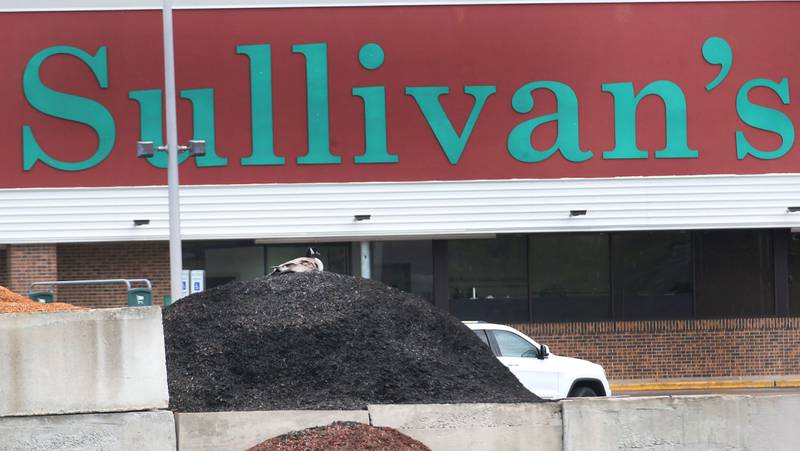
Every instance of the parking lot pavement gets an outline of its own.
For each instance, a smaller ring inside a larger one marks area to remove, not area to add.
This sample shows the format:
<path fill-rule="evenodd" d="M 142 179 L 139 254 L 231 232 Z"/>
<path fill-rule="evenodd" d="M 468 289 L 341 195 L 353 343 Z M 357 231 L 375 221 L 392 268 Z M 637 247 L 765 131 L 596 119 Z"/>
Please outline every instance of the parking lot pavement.
<path fill-rule="evenodd" d="M 673 395 L 696 395 L 719 394 L 725 394 L 748 395 L 758 396 L 781 395 L 792 394 L 796 395 L 800 394 L 800 388 L 744 388 L 740 389 L 714 389 L 672 390 L 657 390 L 614 392 L 614 397 L 643 397 Z"/>

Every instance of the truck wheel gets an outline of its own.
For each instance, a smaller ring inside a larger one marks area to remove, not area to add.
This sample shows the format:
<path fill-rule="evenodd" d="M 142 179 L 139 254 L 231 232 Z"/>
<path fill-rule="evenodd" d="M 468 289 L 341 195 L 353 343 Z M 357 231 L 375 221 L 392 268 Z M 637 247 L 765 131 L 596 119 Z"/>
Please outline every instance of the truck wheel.
<path fill-rule="evenodd" d="M 587 386 L 580 386 L 575 388 L 574 387 L 572 394 L 569 396 L 574 397 L 596 397 L 597 393 L 591 388 Z"/>

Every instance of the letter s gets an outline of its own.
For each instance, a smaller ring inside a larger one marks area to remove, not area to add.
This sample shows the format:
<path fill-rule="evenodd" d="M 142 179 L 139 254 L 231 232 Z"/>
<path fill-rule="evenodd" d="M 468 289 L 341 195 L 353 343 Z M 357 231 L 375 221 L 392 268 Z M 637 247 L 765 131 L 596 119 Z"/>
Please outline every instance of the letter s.
<path fill-rule="evenodd" d="M 777 134 L 781 137 L 782 142 L 780 147 L 772 151 L 757 149 L 746 139 L 742 131 L 736 131 L 737 158 L 742 161 L 748 154 L 760 159 L 770 160 L 779 158 L 786 154 L 794 144 L 795 136 L 794 128 L 790 118 L 784 112 L 752 103 L 748 97 L 750 90 L 757 87 L 764 87 L 777 94 L 782 104 L 789 105 L 790 101 L 788 79 L 784 78 L 781 82 L 777 83 L 767 79 L 754 79 L 747 82 L 742 86 L 737 95 L 736 102 L 737 111 L 742 121 L 753 127 Z"/>
<path fill-rule="evenodd" d="M 103 105 L 91 99 L 54 91 L 43 84 L 39 75 L 40 68 L 46 59 L 52 56 L 61 54 L 74 56 L 79 59 L 91 69 L 101 88 L 108 88 L 107 56 L 106 47 L 101 47 L 94 56 L 74 47 L 66 46 L 53 46 L 45 49 L 36 54 L 27 64 L 23 76 L 23 90 L 26 99 L 35 109 L 47 115 L 86 124 L 98 134 L 98 146 L 94 154 L 86 160 L 74 162 L 64 162 L 51 157 L 38 144 L 29 125 L 23 126 L 23 169 L 28 172 L 38 160 L 54 168 L 67 171 L 78 171 L 90 168 L 100 163 L 110 154 L 115 142 L 115 125 L 112 115 Z"/>

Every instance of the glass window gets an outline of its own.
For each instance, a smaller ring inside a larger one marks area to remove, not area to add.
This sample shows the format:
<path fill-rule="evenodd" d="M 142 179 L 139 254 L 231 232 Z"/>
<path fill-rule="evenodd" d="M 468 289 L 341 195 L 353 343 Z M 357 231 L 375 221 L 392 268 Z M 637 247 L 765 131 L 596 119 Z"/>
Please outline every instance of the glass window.
<path fill-rule="evenodd" d="M 501 356 L 508 357 L 534 357 L 538 354 L 537 350 L 532 344 L 515 334 L 507 331 L 495 330 L 492 331 Z"/>
<path fill-rule="evenodd" d="M 205 250 L 206 288 L 212 288 L 235 280 L 248 280 L 263 276 L 265 273 L 263 247 L 254 245 L 253 246 L 209 248 Z"/>
<path fill-rule="evenodd" d="M 697 282 L 697 291 L 696 312 L 698 317 L 751 316 L 775 315 L 774 276 L 774 264 L 770 230 L 714 230 L 697 232 L 696 270 Z"/>
<path fill-rule="evenodd" d="M 789 257 L 788 255 L 789 275 L 790 303 L 790 316 L 800 316 L 800 233 L 791 233 L 789 245 Z"/>
<path fill-rule="evenodd" d="M 267 250 L 267 262 L 268 272 L 271 272 L 272 268 L 285 262 L 305 255 L 306 250 L 311 246 L 320 253 L 325 271 L 333 272 L 343 274 L 352 274 L 351 266 L 350 253 L 351 247 L 350 243 L 333 243 L 329 244 L 321 243 L 312 243 L 310 244 L 270 245 L 266 246 Z"/>
<path fill-rule="evenodd" d="M 448 254 L 447 258 L 450 311 L 461 320 L 484 320 L 490 322 L 525 322 L 530 321 L 528 295 L 527 236 L 507 235 L 492 239 L 452 240 L 448 242 Z"/>
<path fill-rule="evenodd" d="M 433 264 L 432 241 L 426 240 L 424 241 L 401 241 L 373 242 L 371 246 L 371 277 L 388 285 L 420 296 L 431 302 L 433 301 Z"/>
<path fill-rule="evenodd" d="M 653 231 L 644 232 L 612 233 L 613 280 L 615 319 L 680 318 L 692 317 L 693 311 L 693 298 L 691 236 L 688 231 Z"/>
<path fill-rule="evenodd" d="M 488 346 L 489 346 L 489 342 L 486 334 L 484 330 L 472 330 L 475 334 L 482 342 Z"/>
<path fill-rule="evenodd" d="M 611 316 L 611 307 L 609 249 L 609 236 L 605 233 L 571 233 L 569 234 L 539 234 L 530 236 L 531 274 L 531 294 L 534 321 L 559 321 L 608 320 Z"/>

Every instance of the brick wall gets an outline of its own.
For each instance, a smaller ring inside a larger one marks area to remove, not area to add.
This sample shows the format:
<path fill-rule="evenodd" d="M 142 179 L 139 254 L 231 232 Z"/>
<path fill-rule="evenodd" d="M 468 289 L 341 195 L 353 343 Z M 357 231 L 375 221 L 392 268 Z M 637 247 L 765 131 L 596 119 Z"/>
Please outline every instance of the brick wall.
<path fill-rule="evenodd" d="M 610 379 L 632 379 L 777 375 L 800 375 L 800 318 L 746 318 L 742 319 L 639 321 L 616 322 L 522 324 L 511 325 L 539 342 L 547 344 L 555 354 L 586 359 L 602 365 Z"/>
<path fill-rule="evenodd" d="M 58 244 L 58 280 L 69 280 L 135 278 L 145 278 L 151 281 L 153 289 L 153 304 L 162 304 L 164 296 L 169 294 L 169 253 L 168 242 L 129 242 L 119 243 Z M 105 285 L 61 287 L 58 296 L 58 301 L 95 308 L 127 306 L 127 297 L 125 285 Z"/>
<path fill-rule="evenodd" d="M 0 249 L 0 286 L 8 286 L 8 275 L 7 254 L 7 249 Z"/>
<path fill-rule="evenodd" d="M 57 269 L 56 246 L 51 244 L 35 244 L 33 245 L 11 245 L 6 250 L 7 255 L 6 264 L 6 286 L 13 291 L 24 295 L 28 293 L 31 282 L 56 280 L 57 276 Z"/>

